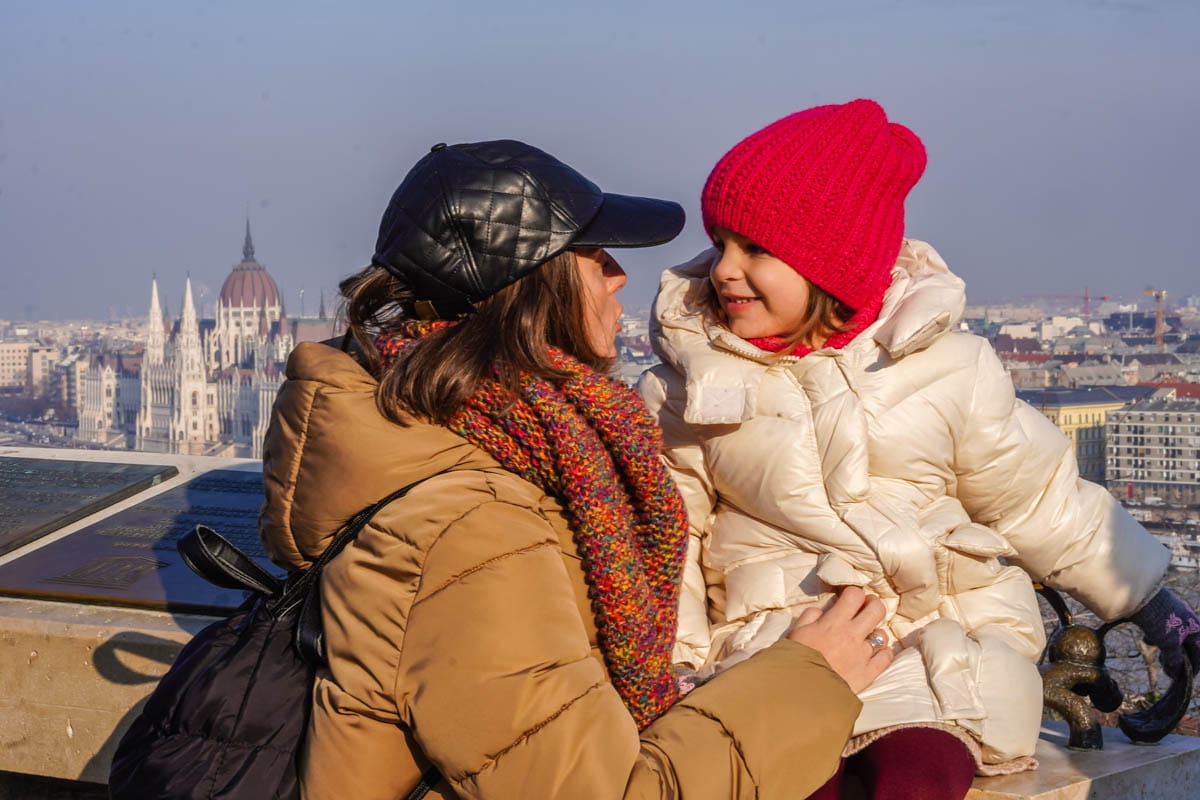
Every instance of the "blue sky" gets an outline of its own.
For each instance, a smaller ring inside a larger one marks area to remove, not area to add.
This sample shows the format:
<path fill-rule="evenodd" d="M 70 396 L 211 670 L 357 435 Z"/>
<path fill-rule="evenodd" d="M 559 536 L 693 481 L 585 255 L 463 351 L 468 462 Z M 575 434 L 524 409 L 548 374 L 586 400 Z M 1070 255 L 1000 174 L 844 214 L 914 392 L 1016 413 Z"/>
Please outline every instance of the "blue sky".
<path fill-rule="evenodd" d="M 667 197 L 682 201 L 692 222 L 676 244 L 620 255 L 632 275 L 625 305 L 649 303 L 659 271 L 702 248 L 697 196 L 709 168 L 737 139 L 781 116 L 811 105 L 871 96 L 924 138 L 931 163 L 909 201 L 908 234 L 933 242 L 978 300 L 1042 293 L 1135 295 L 1152 283 L 1176 296 L 1200 293 L 1194 230 L 1199 226 L 1200 5 L 1191 0 L 1153 2 L 1086 0 L 842 0 L 838 2 L 627 2 L 538 4 L 530 2 L 43 2 L 5 0 L 0 15 L 0 318 L 106 316 L 144 312 L 153 273 L 175 312 L 187 272 L 211 299 L 240 254 L 244 214 L 250 210 L 258 256 L 285 291 L 289 312 L 315 308 L 317 296 L 370 258 L 380 213 L 406 169 L 436 141 L 523 138 L 570 162 L 607 190 Z"/>

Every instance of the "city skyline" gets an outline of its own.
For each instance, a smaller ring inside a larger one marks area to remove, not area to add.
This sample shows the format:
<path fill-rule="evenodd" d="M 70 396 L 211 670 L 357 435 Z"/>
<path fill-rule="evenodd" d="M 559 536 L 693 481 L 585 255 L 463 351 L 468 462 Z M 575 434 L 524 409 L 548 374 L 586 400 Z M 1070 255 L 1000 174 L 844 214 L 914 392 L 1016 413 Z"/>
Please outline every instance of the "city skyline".
<path fill-rule="evenodd" d="M 1089 303 L 1096 314 L 1105 305 L 1136 305 L 1140 309 L 1153 308 L 1154 300 L 1149 294 L 1150 287 L 1124 295 L 1107 295 L 1086 285 L 1070 294 L 1042 293 L 1035 290 L 1018 295 L 987 298 L 971 296 L 968 286 L 968 306 L 1007 306 L 1036 305 L 1048 311 L 1081 310 Z M 154 272 L 150 277 L 151 282 L 158 281 L 163 313 L 169 317 L 184 305 L 184 281 L 191 283 L 197 313 L 203 318 L 213 318 L 216 312 L 220 281 L 237 262 L 231 258 L 217 273 L 214 269 Z M 126 300 L 120 308 L 111 305 L 106 309 L 96 309 L 92 315 L 38 317 L 0 316 L 0 321 L 15 323 L 136 320 L 145 318 L 144 308 L 151 289 L 148 285 L 121 287 Z M 317 317 L 322 311 L 331 317 L 336 315 L 340 298 L 336 284 L 315 289 L 289 286 L 280 280 L 281 303 L 287 315 L 299 317 Z M 1175 289 L 1167 287 L 1166 307 L 1200 306 L 1200 276 L 1186 286 Z M 648 312 L 654 298 L 653 291 L 637 296 L 638 286 L 633 286 L 623 291 L 624 303 L 630 312 Z M 253 219 L 248 215 L 243 221 L 247 235 Z"/>
<path fill-rule="evenodd" d="M 1192 237 L 1200 173 L 1192 139 L 1200 124 L 1200 6 L 1187 2 L 868 0 L 822 3 L 756 2 L 737 9 L 715 2 L 644 4 L 623 0 L 592 7 L 418 1 L 399 7 L 374 0 L 333 9 L 312 1 L 167 5 L 138 0 L 116 6 L 13 1 L 0 12 L 0 223 L 0 318 L 76 318 L 139 305 L 151 276 L 191 273 L 198 284 L 214 285 L 231 262 L 246 212 L 253 217 L 264 261 L 288 291 L 289 308 L 369 262 L 381 209 L 409 166 L 436 142 L 512 137 L 529 140 L 577 167 L 607 190 L 677 199 L 688 212 L 689 224 L 676 243 L 619 255 L 630 274 L 629 306 L 648 303 L 660 270 L 689 258 L 706 243 L 698 224 L 698 192 L 712 163 L 737 140 L 772 120 L 803 107 L 871 96 L 924 139 L 931 161 L 908 203 L 908 233 L 932 243 L 967 285 L 973 301 L 1041 294 L 1135 295 L 1148 284 L 1186 295 L 1198 292 Z"/>

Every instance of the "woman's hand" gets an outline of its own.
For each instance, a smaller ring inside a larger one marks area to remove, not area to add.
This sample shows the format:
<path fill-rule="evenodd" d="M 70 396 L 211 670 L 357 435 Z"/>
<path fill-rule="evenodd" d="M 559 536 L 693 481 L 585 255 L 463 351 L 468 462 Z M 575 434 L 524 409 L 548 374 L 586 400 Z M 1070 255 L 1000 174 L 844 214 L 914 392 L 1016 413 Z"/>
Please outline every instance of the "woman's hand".
<path fill-rule="evenodd" d="M 852 586 L 843 589 L 834 604 L 825 611 L 815 608 L 805 609 L 787 635 L 790 639 L 820 652 L 833 670 L 842 677 L 855 693 L 859 693 L 873 682 L 892 661 L 893 655 L 887 644 L 887 636 L 877 627 L 885 615 L 884 605 L 877 597 L 869 596 L 860 588 Z M 874 648 L 867 637 L 877 634 L 885 644 Z"/>

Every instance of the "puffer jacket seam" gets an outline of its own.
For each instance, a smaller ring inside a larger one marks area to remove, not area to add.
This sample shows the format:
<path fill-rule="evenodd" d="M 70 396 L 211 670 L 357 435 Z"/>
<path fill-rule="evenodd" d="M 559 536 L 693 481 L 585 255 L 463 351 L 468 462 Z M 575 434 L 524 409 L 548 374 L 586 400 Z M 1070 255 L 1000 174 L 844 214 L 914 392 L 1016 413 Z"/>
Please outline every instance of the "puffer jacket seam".
<path fill-rule="evenodd" d="M 866 410 L 867 404 L 857 384 L 857 380 L 856 373 L 862 372 L 860 368 L 857 364 L 853 365 L 847 363 L 848 359 L 844 358 L 835 358 L 835 363 L 844 381 L 848 391 L 855 397 L 863 414 L 865 421 L 868 416 Z M 877 348 L 878 344 L 873 346 Z"/>
<path fill-rule="evenodd" d="M 543 519 L 549 524 L 549 520 L 541 506 L 501 499 L 501 494 L 506 490 L 499 482 L 505 479 L 515 479 L 535 490 L 539 496 L 546 496 L 540 488 L 514 473 L 500 467 L 501 468 L 480 470 L 488 487 L 493 494 L 494 502 L 503 503 L 514 507 L 526 509 Z"/>
<path fill-rule="evenodd" d="M 320 388 L 315 386 L 310 395 L 304 413 L 298 441 L 295 450 L 294 464 L 287 479 L 288 490 L 284 500 L 287 510 L 284 521 L 284 530 L 293 533 L 292 520 L 295 507 L 295 494 L 299 484 L 298 477 L 301 471 L 301 466 L 306 449 L 306 445 L 312 414 Z M 296 548 L 298 552 L 300 543 L 296 542 Z"/>
<path fill-rule="evenodd" d="M 958 447 L 958 425 L 952 422 L 943 408 L 929 401 L 922 408 L 934 414 L 942 421 L 952 440 L 951 453 L 955 452 Z M 904 402 L 912 398 L 920 398 L 920 394 L 914 393 L 898 403 L 888 408 L 879 416 L 871 415 L 872 419 L 881 423 L 886 421 L 891 414 L 900 412 Z M 926 384 L 924 389 L 931 390 L 946 381 L 953 379 L 954 372 L 948 374 Z"/>
<path fill-rule="evenodd" d="M 736 753 L 745 773 L 750 779 L 754 787 L 754 797 L 759 797 L 759 781 L 750 769 L 749 762 L 744 753 L 738 740 L 721 719 L 705 709 L 684 702 L 680 706 L 710 720 L 718 726 L 729 742 L 732 749 Z"/>
<path fill-rule="evenodd" d="M 438 533 L 425 553 L 414 594 L 415 600 L 409 607 L 406 619 L 411 619 L 412 614 L 420 604 L 444 590 L 464 577 L 508 557 L 552 546 L 553 542 L 541 542 L 492 557 L 477 565 L 457 573 L 425 597 L 420 597 L 426 575 L 424 564 L 450 528 L 481 508 L 492 503 L 498 503 L 528 510 L 525 506 L 494 499 L 474 504 L 456 517 L 446 523 Z M 401 705 L 399 686 L 400 677 L 404 661 L 407 625 L 407 621 L 396 649 L 396 659 L 392 683 L 391 697 L 397 714 L 400 719 L 405 718 Z M 496 492 L 489 482 L 489 488 Z"/>
<path fill-rule="evenodd" d="M 395 650 L 396 663 L 392 682 L 392 695 L 393 709 L 397 719 L 403 719 L 397 688 L 404 654 L 404 631 L 401 631 L 401 639 Z M 425 552 L 426 559 L 448 530 L 463 519 L 483 506 L 495 502 L 504 502 L 492 499 L 476 503 L 456 517 L 446 522 Z M 423 601 L 435 595 L 460 578 L 512 553 L 507 553 L 490 559 L 455 575 L 440 586 L 430 595 L 415 601 L 408 607 L 408 615 Z M 390 536 L 398 543 L 415 544 L 412 540 L 395 534 L 389 527 L 376 525 L 373 520 L 367 526 Z M 376 710 L 368 703 L 350 692 L 334 680 L 334 685 L 365 708 Z M 424 571 L 422 569 L 413 597 L 419 597 L 424 579 Z M 405 498 L 397 502 L 396 507 L 402 508 Z M 540 544 L 534 547 L 544 546 Z"/>
<path fill-rule="evenodd" d="M 562 715 L 581 700 L 595 691 L 607 685 L 607 681 L 598 681 L 590 686 L 580 694 L 564 704 L 545 718 L 519 735 L 508 745 L 501 749 L 482 763 L 478 769 L 464 774 L 455 780 L 457 782 L 471 780 L 496 764 L 509 752 L 539 732 Z"/>
<path fill-rule="evenodd" d="M 971 399 L 967 416 L 967 420 L 974 419 L 980 382 L 979 377 L 986 352 L 977 342 L 977 351 L 974 375 L 971 381 Z M 998 487 L 990 491 L 991 496 L 1000 496 L 1007 493 L 1018 478 L 1017 473 L 1012 473 L 1003 487 Z M 962 444 L 958 439 L 956 430 L 952 426 L 950 434 L 956 438 L 954 444 L 956 451 L 954 470 L 956 477 L 967 473 L 959 467 L 957 451 Z M 1004 418 L 1004 422 L 1011 420 L 1015 411 L 1015 407 L 1010 407 Z M 986 521 L 978 520 L 990 527 L 995 525 L 997 520 Z M 1047 487 L 1043 487 L 1043 491 L 1038 496 L 1039 503 L 1044 494 Z M 1054 470 L 1061 469 L 1061 465 Z M 964 425 L 964 434 L 966 429 Z"/>
<path fill-rule="evenodd" d="M 982 348 L 977 353 L 974 366 L 974 373 L 970 381 L 971 387 L 971 393 L 969 403 L 967 410 L 966 419 L 970 420 L 974 418 L 977 405 L 977 401 L 980 381 L 979 378 L 983 357 Z M 956 440 L 954 444 L 957 451 L 964 443 Z M 952 428 L 952 436 L 956 435 L 957 431 Z M 956 457 L 956 473 L 959 472 Z"/>
<path fill-rule="evenodd" d="M 419 605 L 434 597 L 455 583 L 459 582 L 464 578 L 498 562 L 513 557 L 546 548 L 553 547 L 555 543 L 543 542 L 527 546 L 492 557 L 472 567 L 466 569 L 452 576 L 428 594 L 415 601 L 410 608 L 415 610 Z"/>

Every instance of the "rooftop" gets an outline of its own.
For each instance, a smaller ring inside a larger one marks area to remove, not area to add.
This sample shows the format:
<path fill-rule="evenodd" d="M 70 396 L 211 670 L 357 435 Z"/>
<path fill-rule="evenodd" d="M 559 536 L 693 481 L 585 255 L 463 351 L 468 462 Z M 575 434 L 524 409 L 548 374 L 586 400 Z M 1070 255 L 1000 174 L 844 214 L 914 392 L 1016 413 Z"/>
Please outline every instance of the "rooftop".
<path fill-rule="evenodd" d="M 1152 396 L 1158 388 L 1150 386 L 1115 386 L 1095 386 L 1079 388 L 1060 388 L 1056 387 L 1018 390 L 1017 396 L 1031 405 L 1039 408 L 1111 403 L 1129 403 Z"/>
<path fill-rule="evenodd" d="M 1141 401 L 1121 411 L 1126 414 L 1139 413 L 1187 413 L 1200 411 L 1200 399 L 1176 399 L 1159 397 Z"/>

